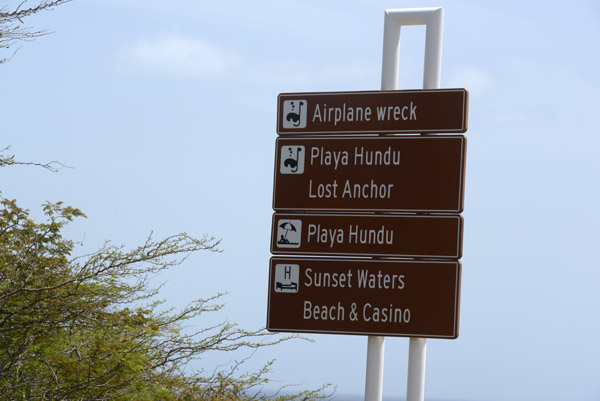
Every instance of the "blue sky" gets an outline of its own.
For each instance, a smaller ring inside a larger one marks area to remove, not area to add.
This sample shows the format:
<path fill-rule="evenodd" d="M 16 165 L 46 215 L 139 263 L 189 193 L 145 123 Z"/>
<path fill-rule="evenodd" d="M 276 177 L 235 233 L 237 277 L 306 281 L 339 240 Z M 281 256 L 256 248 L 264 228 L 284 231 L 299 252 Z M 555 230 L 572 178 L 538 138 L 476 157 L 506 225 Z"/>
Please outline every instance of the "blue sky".
<path fill-rule="evenodd" d="M 252 329 L 265 325 L 275 137 L 276 97 L 280 92 L 374 90 L 380 87 L 384 9 L 444 6 L 445 16 L 441 87 L 466 87 L 470 92 L 460 337 L 456 340 L 428 340 L 426 396 L 437 399 L 486 400 L 600 400 L 600 339 L 599 250 L 600 158 L 599 68 L 600 4 L 594 1 L 552 2 L 482 1 L 233 1 L 77 0 L 28 21 L 32 26 L 49 29 L 53 34 L 25 44 L 10 63 L 1 66 L 2 147 L 9 146 L 18 159 L 43 162 L 57 160 L 69 166 L 55 174 L 34 168 L 16 167 L 0 171 L 3 196 L 17 199 L 39 217 L 41 202 L 61 200 L 83 210 L 89 217 L 70 226 L 68 235 L 83 242 L 80 253 L 100 247 L 106 239 L 132 247 L 142 242 L 152 230 L 156 238 L 184 231 L 197 236 L 207 233 L 222 239 L 222 254 L 199 254 L 160 279 L 167 280 L 163 295 L 170 305 L 181 306 L 191 299 L 228 291 L 225 310 L 197 324 L 226 319 Z M 364 389 L 367 338 L 358 336 L 310 335 L 314 342 L 295 341 L 255 354 L 248 368 L 272 358 L 277 359 L 272 377 L 280 383 L 314 388 L 327 381 L 337 384 L 339 393 L 360 394 Z M 402 90 L 422 87 L 424 28 L 414 27 L 402 29 L 399 85 Z M 405 396 L 408 339 L 390 338 L 386 342 L 384 395 L 394 397 Z M 231 355 L 214 355 L 201 362 L 205 367 L 231 360 Z"/>

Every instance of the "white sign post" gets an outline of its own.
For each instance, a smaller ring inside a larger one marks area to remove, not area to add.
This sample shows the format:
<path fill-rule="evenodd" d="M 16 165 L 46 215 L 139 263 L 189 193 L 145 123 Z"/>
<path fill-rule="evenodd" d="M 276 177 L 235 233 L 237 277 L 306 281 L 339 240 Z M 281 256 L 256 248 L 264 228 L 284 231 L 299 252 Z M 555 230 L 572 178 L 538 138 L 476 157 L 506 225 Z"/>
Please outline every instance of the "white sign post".
<path fill-rule="evenodd" d="M 398 82 L 400 31 L 402 25 L 426 25 L 426 34 L 423 81 L 423 89 L 436 89 L 440 88 L 443 17 L 444 13 L 443 8 L 421 8 L 417 9 L 398 9 L 385 11 L 381 90 L 398 90 Z M 365 401 L 382 401 L 382 395 L 385 337 L 369 336 L 368 341 L 365 395 Z M 426 338 L 409 338 L 409 353 L 407 387 L 407 401 L 424 401 L 424 395 L 426 350 Z"/>

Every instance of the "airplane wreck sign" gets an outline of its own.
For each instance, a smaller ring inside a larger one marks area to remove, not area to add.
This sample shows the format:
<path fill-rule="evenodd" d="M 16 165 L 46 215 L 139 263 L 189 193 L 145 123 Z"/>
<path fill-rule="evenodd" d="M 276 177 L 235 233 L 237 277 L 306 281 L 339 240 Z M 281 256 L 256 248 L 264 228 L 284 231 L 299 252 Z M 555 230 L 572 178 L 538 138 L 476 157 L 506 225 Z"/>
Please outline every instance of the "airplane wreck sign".
<path fill-rule="evenodd" d="M 468 93 L 467 89 L 438 89 L 430 90 L 378 91 L 350 92 L 294 93 L 283 93 L 278 96 L 277 125 L 277 132 L 281 135 L 308 134 L 364 134 L 387 133 L 463 133 L 467 131 Z"/>

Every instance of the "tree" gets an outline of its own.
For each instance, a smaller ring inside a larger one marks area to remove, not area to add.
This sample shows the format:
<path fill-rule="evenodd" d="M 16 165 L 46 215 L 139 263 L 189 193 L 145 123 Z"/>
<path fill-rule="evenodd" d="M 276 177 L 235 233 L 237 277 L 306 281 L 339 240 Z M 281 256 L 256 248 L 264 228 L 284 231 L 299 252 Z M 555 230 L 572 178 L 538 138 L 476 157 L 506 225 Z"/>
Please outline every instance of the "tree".
<path fill-rule="evenodd" d="M 156 299 L 159 290 L 150 286 L 150 277 L 182 263 L 190 253 L 201 251 L 220 252 L 218 240 L 208 236 L 198 239 L 184 233 L 156 241 L 150 236 L 140 247 L 130 250 L 107 243 L 97 251 L 84 256 L 72 256 L 75 243 L 60 234 L 67 223 L 86 216 L 79 210 L 59 203 L 46 203 L 43 207 L 47 220 L 38 224 L 16 202 L 0 196 L 0 400 L 202 400 L 312 399 L 325 398 L 323 388 L 290 395 L 266 396 L 260 388 L 268 382 L 267 374 L 272 362 L 268 362 L 258 372 L 241 373 L 244 360 L 221 369 L 190 370 L 189 362 L 210 351 L 231 351 L 244 347 L 252 349 L 272 345 L 288 339 L 274 336 L 263 329 L 248 331 L 226 322 L 189 333 L 182 330 L 182 324 L 194 321 L 204 313 L 218 311 L 222 306 L 216 302 L 221 294 L 194 301 L 182 310 L 164 309 L 164 302 Z M 16 163 L 12 157 L 0 156 L 0 167 Z"/>
<path fill-rule="evenodd" d="M 28 7 L 26 4 L 28 0 L 24 0 L 14 9 L 10 9 L 6 7 L 0 8 L 0 49 L 8 49 L 12 47 L 16 44 L 23 41 L 29 41 L 49 33 L 44 30 L 36 31 L 24 26 L 23 20 L 30 16 L 40 12 L 50 10 L 57 6 L 72 0 L 52 0 L 54 1 L 45 0 L 36 2 L 35 5 Z M 0 64 L 4 63 L 10 60 L 18 50 L 17 48 L 9 57 L 0 58 Z"/>

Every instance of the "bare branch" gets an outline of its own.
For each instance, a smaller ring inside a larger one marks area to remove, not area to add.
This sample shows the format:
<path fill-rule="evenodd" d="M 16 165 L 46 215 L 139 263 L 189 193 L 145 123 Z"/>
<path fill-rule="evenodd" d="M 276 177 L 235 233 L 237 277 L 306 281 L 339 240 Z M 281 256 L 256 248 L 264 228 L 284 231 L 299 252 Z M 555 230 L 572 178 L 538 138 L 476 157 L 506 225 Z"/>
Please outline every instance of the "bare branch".
<path fill-rule="evenodd" d="M 62 168 L 68 168 L 72 169 L 73 167 L 64 164 L 58 161 L 53 161 L 46 163 L 30 162 L 26 162 L 16 161 L 13 155 L 7 156 L 3 154 L 5 152 L 9 150 L 10 146 L 0 149 L 0 167 L 13 166 L 32 166 L 41 167 L 48 170 L 52 172 L 58 172 Z"/>
<path fill-rule="evenodd" d="M 14 10 L 10 10 L 5 7 L 0 9 L 0 49 L 9 49 L 17 43 L 25 41 L 30 41 L 50 33 L 46 30 L 32 30 L 31 28 L 23 26 L 24 22 L 23 20 L 28 17 L 43 11 L 48 11 L 60 5 L 72 1 L 70 0 L 61 0 L 47 1 L 49 0 L 38 1 L 35 5 L 26 8 L 22 8 L 28 1 L 24 0 Z M 6 63 L 12 59 L 17 52 L 14 51 L 11 56 L 0 58 L 0 64 Z"/>

